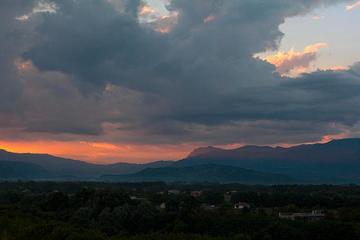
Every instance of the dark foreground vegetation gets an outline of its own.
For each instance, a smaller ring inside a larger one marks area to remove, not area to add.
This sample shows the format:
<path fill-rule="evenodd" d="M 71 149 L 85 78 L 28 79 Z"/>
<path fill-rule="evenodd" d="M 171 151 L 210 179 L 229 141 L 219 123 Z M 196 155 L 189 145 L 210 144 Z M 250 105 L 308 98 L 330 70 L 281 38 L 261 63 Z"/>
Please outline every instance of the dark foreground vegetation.
<path fill-rule="evenodd" d="M 168 240 L 203 240 L 207 239 L 256 240 L 360 240 L 360 187 L 354 185 L 346 186 L 257 186 L 205 184 L 197 185 L 168 185 L 161 183 L 134 183 L 130 184 L 84 183 L 9 182 L 0 184 L 0 240 L 6 240 L 108 240 Z"/>

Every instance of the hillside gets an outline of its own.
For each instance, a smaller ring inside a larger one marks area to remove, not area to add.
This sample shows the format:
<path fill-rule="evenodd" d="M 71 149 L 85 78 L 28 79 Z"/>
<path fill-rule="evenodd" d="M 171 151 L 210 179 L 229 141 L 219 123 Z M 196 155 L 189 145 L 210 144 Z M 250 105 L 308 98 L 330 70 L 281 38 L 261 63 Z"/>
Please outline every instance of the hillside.
<path fill-rule="evenodd" d="M 133 182 L 150 181 L 180 182 L 208 182 L 231 183 L 263 184 L 278 184 L 293 183 L 295 179 L 279 174 L 275 174 L 256 171 L 236 167 L 216 165 L 212 165 L 200 165 L 188 167 L 174 167 L 150 168 L 143 170 L 138 173 L 127 175 L 111 175 L 103 176 L 103 180 L 114 181 L 129 181 Z"/>
<path fill-rule="evenodd" d="M 32 163 L 16 162 L 4 161 L 0 161 L 0 179 L 6 180 L 27 179 L 38 179 L 45 178 L 49 176 L 49 174 L 45 169 L 38 165 Z"/>
<path fill-rule="evenodd" d="M 339 184 L 360 183 L 360 139 L 342 139 L 323 144 L 315 144 L 301 145 L 287 148 L 263 146 L 247 146 L 230 150 L 212 147 L 198 148 L 191 152 L 187 158 L 177 161 L 161 161 L 145 164 L 119 163 L 115 164 L 96 164 L 75 160 L 62 158 L 44 154 L 18 154 L 0 150 L 0 163 L 3 163 L 3 169 L 0 173 L 0 178 L 12 177 L 55 180 L 90 180 L 99 181 L 101 176 L 128 176 L 136 179 L 151 180 L 180 181 L 184 178 L 188 181 L 233 181 L 244 181 L 234 177 L 233 169 L 250 169 L 256 172 L 278 174 L 288 176 L 302 183 L 334 183 Z M 19 164 L 32 164 L 33 169 L 38 171 L 26 170 L 19 174 L 21 166 L 25 169 L 29 169 L 30 165 L 19 165 L 15 169 L 15 165 L 9 168 L 10 161 Z M 207 165 L 216 165 L 217 173 L 224 175 L 212 176 L 209 168 L 203 168 Z M 31 175 L 22 174 L 27 171 L 35 173 Z M 182 173 L 184 169 L 195 172 Z M 200 169 L 193 168 L 199 165 L 203 167 Z M 226 166 L 220 170 L 219 166 Z M 245 172 L 238 172 L 239 176 Z M 229 175 L 225 174 L 225 170 Z"/>
<path fill-rule="evenodd" d="M 96 180 L 100 176 L 106 174 L 127 174 L 134 173 L 149 167 L 157 167 L 168 166 L 174 162 L 168 161 L 161 161 L 145 164 L 118 163 L 114 164 L 93 164 L 82 161 L 62 158 L 44 154 L 23 154 L 13 153 L 2 150 L 0 150 L 0 162 L 12 162 L 33 164 L 46 170 L 48 178 L 81 180 L 86 179 L 91 179 Z M 43 177 L 42 175 L 35 177 Z M 0 172 L 0 179 L 2 176 Z"/>
<path fill-rule="evenodd" d="M 179 167 L 209 164 L 216 164 L 240 167 L 261 171 L 279 173 L 291 176 L 306 182 L 319 183 L 356 183 L 360 182 L 360 139 L 344 139 L 342 140 L 336 140 L 323 144 L 315 144 L 301 145 L 288 148 L 261 146 L 247 146 L 235 149 L 228 150 L 211 147 L 196 149 L 186 158 L 174 164 Z"/>

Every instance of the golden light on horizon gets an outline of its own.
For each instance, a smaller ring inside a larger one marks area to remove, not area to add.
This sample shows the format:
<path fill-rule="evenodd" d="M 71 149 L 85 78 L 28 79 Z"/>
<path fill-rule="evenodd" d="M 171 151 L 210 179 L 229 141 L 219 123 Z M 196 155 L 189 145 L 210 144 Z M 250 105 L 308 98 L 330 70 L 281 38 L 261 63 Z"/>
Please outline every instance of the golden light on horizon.
<path fill-rule="evenodd" d="M 27 141 L 18 141 L 0 140 L 0 149 L 16 153 L 50 154 L 56 156 L 95 163 L 112 163 L 123 162 L 142 163 L 163 160 L 178 160 L 183 158 L 195 147 L 191 145 L 184 146 L 172 145 L 136 145 L 126 144 L 118 145 L 106 142 L 72 141 L 59 141 L 49 140 Z"/>

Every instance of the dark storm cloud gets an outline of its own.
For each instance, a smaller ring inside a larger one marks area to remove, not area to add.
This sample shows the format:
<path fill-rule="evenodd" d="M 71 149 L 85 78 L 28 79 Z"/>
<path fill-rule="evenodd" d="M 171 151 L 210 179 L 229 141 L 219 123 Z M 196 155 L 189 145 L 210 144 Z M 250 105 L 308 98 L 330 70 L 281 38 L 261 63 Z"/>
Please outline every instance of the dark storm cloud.
<path fill-rule="evenodd" d="M 0 129 L 13 128 L 28 131 L 67 133 L 98 134 L 101 132 L 101 123 L 103 119 L 99 121 L 96 113 L 100 111 L 97 103 L 90 98 L 84 98 L 69 82 L 70 77 L 58 72 L 46 72 L 42 73 L 32 66 L 31 62 L 25 61 L 20 57 L 25 51 L 37 41 L 37 35 L 33 30 L 42 20 L 40 15 L 47 16 L 48 10 L 44 9 L 46 1 L 28 0 L 5 0 L 0 2 L 0 44 L 1 48 L 0 55 Z M 2 134 L 1 137 L 8 137 Z"/>
<path fill-rule="evenodd" d="M 26 39 L 27 35 L 21 25 L 16 21 L 15 17 L 24 14 L 32 8 L 35 1 L 5 0 L 1 1 L 0 14 L 0 70 L 0 111 L 12 112 L 14 104 L 16 104 L 21 92 L 21 88 L 17 78 L 16 80 L 16 71 L 14 63 L 16 58 L 21 54 L 25 47 L 24 40 Z"/>
<path fill-rule="evenodd" d="M 96 0 L 82 1 L 65 0 L 56 2 L 59 10 L 56 14 L 46 16 L 43 23 L 36 29 L 45 37 L 29 51 L 25 53 L 24 57 L 31 59 L 40 70 L 61 71 L 70 74 L 76 75 L 77 79 L 84 87 L 93 85 L 101 90 L 105 87 L 106 83 L 115 81 L 129 84 L 138 78 L 143 77 L 148 68 L 156 59 L 161 58 L 161 49 L 166 48 L 165 43 L 159 34 L 149 29 L 142 28 L 137 21 L 137 10 L 140 1 L 123 1 L 123 14 L 119 13 L 109 2 Z M 141 70 L 141 75 L 137 71 Z"/>
<path fill-rule="evenodd" d="M 200 87 L 204 90 L 214 91 L 221 84 L 226 90 L 238 88 L 243 84 L 270 84 L 272 67 L 253 59 L 252 54 L 271 48 L 276 48 L 280 39 L 283 35 L 278 28 L 286 17 L 304 13 L 313 7 L 336 1 L 285 1 L 281 0 L 265 1 L 261 0 L 251 1 L 221 1 L 207 0 L 185 1 L 173 0 L 168 9 L 179 12 L 178 23 L 170 34 L 162 35 L 140 25 L 134 13 L 140 1 L 131 1 L 131 8 L 128 1 L 121 1 L 125 7 L 121 15 L 108 1 L 102 0 L 81 1 L 66 0 L 57 2 L 59 9 L 57 14 L 48 15 L 37 30 L 43 35 L 43 40 L 39 42 L 23 56 L 30 59 L 42 70 L 56 70 L 76 75 L 81 83 L 104 86 L 108 82 L 142 91 L 151 91 L 170 92 L 176 89 L 188 92 L 188 88 L 196 89 Z M 203 23 L 207 16 L 214 16 L 215 20 L 208 24 Z M 263 71 L 255 71 L 262 67 Z M 204 83 L 210 87 L 203 87 Z"/>
<path fill-rule="evenodd" d="M 360 115 L 360 103 L 358 93 L 360 89 L 359 64 L 353 66 L 348 72 L 320 71 L 295 78 L 283 78 L 276 72 L 274 66 L 252 56 L 256 53 L 277 48 L 283 34 L 279 29 L 285 18 L 307 13 L 316 7 L 324 6 L 340 2 L 333 0 L 194 0 L 172 0 L 167 9 L 178 12 L 177 22 L 168 34 L 160 33 L 151 28 L 151 24 L 140 24 L 137 14 L 141 2 L 129 0 L 58 0 L 56 14 L 44 14 L 35 28 L 36 40 L 32 41 L 30 47 L 12 55 L 33 61 L 34 67 L 30 79 L 22 87 L 26 89 L 21 98 L 28 103 L 23 105 L 22 113 L 27 119 L 20 122 L 27 131 L 86 134 L 101 134 L 104 123 L 113 124 L 118 135 L 109 137 L 114 141 L 137 142 L 177 143 L 194 141 L 220 144 L 246 141 L 259 143 L 290 142 L 302 142 L 316 139 L 325 134 L 334 134 L 339 130 L 358 123 Z M 21 11 L 9 13 L 9 20 L 4 25 L 9 31 L 13 29 L 14 17 L 25 13 Z M 339 124 L 341 128 L 332 128 L 334 122 Z M 2 59 L 10 62 L 9 54 Z M 0 84 L 13 85 L 3 80 Z"/>
<path fill-rule="evenodd" d="M 330 120 L 343 122 L 348 124 L 352 124 L 359 121 L 360 111 L 358 107 L 360 103 L 360 94 L 359 96 L 360 87 L 359 62 L 346 71 L 320 71 L 309 74 L 305 74 L 294 81 L 293 79 L 288 79 L 283 85 L 296 95 L 302 96 L 304 98 L 294 103 L 299 105 L 301 111 L 296 116 L 301 119 L 300 113 L 307 119 L 321 120 L 325 121 Z"/>

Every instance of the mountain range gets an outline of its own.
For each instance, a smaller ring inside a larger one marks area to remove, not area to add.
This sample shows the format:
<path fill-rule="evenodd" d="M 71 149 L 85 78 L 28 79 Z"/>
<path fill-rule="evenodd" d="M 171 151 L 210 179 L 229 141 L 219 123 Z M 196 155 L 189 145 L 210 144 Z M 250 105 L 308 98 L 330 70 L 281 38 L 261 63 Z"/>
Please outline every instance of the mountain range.
<path fill-rule="evenodd" d="M 290 177 L 283 175 L 256 171 L 232 166 L 209 164 L 205 164 L 203 165 L 199 165 L 183 167 L 172 167 L 174 166 L 159 168 L 147 168 L 137 173 L 126 175 L 106 175 L 102 177 L 104 180 L 111 181 L 144 182 L 152 181 L 179 182 L 190 182 L 194 183 L 201 182 L 234 183 L 253 184 L 284 184 L 293 183 L 296 181 Z"/>
<path fill-rule="evenodd" d="M 7 152 L 9 151 L 0 150 L 0 179 L 4 179 L 4 175 L 2 174 L 1 170 L 6 168 L 11 169 L 15 172 L 19 172 L 23 168 L 29 170 L 21 172 L 27 172 L 30 174 L 22 174 L 18 175 L 18 178 L 28 178 L 32 176 L 31 178 L 41 179 L 45 178 L 46 179 L 87 180 L 97 180 L 100 176 L 108 174 L 126 174 L 135 173 L 147 168 L 165 167 L 174 163 L 171 161 L 158 161 L 146 164 L 121 163 L 111 164 L 94 164 L 82 161 L 62 158 L 46 154 L 22 154 Z M 42 169 L 42 174 L 32 174 L 34 168 Z M 28 165 L 23 165 L 20 163 L 25 163 Z M 14 162 L 18 163 L 17 165 L 13 164 Z"/>
<path fill-rule="evenodd" d="M 343 139 L 341 140 L 336 140 L 323 144 L 305 144 L 287 148 L 279 147 L 257 146 L 245 146 L 240 148 L 228 150 L 218 148 L 210 147 L 196 149 L 186 158 L 173 164 L 179 167 L 207 164 L 217 164 L 233 166 L 288 175 L 302 182 L 321 183 L 347 183 L 360 182 L 360 139 Z"/>
<path fill-rule="evenodd" d="M 207 147 L 195 149 L 184 159 L 177 161 L 161 161 L 145 164 L 120 163 L 107 165 L 101 164 L 93 164 L 81 161 L 56 157 L 44 154 L 18 154 L 0 150 L 0 179 L 70 180 L 131 181 L 168 181 L 205 182 L 203 181 L 220 182 L 263 183 L 340 183 L 360 183 L 360 139 L 342 139 L 323 144 L 312 144 L 300 145 L 288 148 L 263 146 L 246 146 L 229 150 L 212 147 Z"/>

